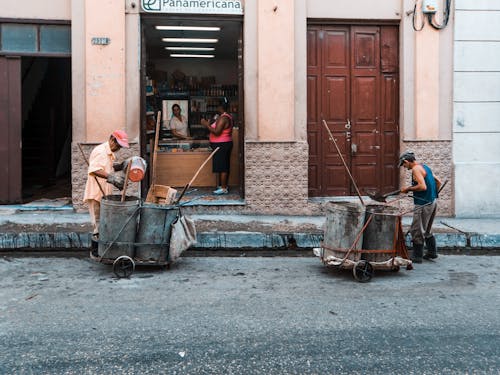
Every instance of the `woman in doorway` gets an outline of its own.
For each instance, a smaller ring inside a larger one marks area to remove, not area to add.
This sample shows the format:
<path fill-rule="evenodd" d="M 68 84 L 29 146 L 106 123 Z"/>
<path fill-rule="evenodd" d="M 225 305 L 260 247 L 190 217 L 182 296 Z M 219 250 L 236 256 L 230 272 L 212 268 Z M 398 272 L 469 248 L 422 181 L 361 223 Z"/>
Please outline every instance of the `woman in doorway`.
<path fill-rule="evenodd" d="M 209 136 L 210 144 L 213 149 L 220 147 L 219 151 L 213 156 L 213 172 L 216 174 L 217 188 L 212 194 L 219 195 L 228 194 L 228 180 L 230 168 L 230 158 L 233 145 L 232 137 L 233 119 L 231 115 L 227 113 L 228 103 L 227 99 L 225 97 L 223 102 L 217 108 L 217 114 L 210 123 L 204 119 L 201 120 L 201 124 L 205 126 L 209 132 Z"/>
<path fill-rule="evenodd" d="M 172 135 L 176 138 L 181 139 L 189 139 L 188 121 L 185 116 L 181 114 L 181 107 L 177 104 L 172 105 L 172 115 L 169 124 L 171 131 Z"/>

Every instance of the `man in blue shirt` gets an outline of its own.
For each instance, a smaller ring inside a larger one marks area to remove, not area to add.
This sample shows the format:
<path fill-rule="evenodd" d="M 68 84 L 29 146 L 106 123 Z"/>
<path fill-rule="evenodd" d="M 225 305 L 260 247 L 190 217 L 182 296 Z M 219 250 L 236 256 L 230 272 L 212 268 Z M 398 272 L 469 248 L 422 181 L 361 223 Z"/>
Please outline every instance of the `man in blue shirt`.
<path fill-rule="evenodd" d="M 399 157 L 399 166 L 402 166 L 412 171 L 412 185 L 401 188 L 401 193 L 406 194 L 411 191 L 413 194 L 415 209 L 414 207 L 413 219 L 410 230 L 413 246 L 413 254 L 412 261 L 416 263 L 422 263 L 422 258 L 427 259 L 433 259 L 437 258 L 437 250 L 436 241 L 432 231 L 432 225 L 437 209 L 437 203 L 438 191 L 442 183 L 437 177 L 433 175 L 432 171 L 427 165 L 423 164 L 417 163 L 414 153 L 410 151 L 406 151 Z M 424 240 L 428 251 L 423 255 Z"/>

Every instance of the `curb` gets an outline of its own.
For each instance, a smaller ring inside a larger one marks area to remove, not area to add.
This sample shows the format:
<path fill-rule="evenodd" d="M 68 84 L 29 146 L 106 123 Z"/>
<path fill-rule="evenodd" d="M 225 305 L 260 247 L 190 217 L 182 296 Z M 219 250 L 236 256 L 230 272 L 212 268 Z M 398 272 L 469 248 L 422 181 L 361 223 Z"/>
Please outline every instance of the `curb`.
<path fill-rule="evenodd" d="M 323 233 L 270 233 L 238 231 L 234 232 L 204 232 L 198 233 L 198 244 L 192 248 L 196 250 L 239 249 L 249 250 L 253 249 L 278 250 L 310 249 L 315 247 L 319 247 L 323 238 Z M 91 249 L 91 233 L 71 232 L 54 232 L 42 233 L 38 232 L 8 233 L 0 233 L 0 251 L 5 252 L 15 250 L 34 250 Z M 442 249 L 465 250 L 500 250 L 500 235 L 482 234 L 448 233 L 435 233 L 438 248 Z M 406 246 L 411 248 L 410 237 L 406 236 Z"/>

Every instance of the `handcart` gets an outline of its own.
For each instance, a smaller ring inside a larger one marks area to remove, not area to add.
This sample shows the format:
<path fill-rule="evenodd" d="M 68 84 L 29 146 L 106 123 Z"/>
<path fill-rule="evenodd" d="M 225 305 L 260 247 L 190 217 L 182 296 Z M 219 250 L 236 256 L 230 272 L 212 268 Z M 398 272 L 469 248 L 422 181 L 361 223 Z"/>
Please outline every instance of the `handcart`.
<path fill-rule="evenodd" d="M 367 282 L 371 280 L 376 270 L 399 271 L 400 267 L 404 266 L 410 271 L 413 267 L 406 248 L 402 227 L 401 216 L 396 208 L 384 205 L 369 205 L 365 206 L 347 202 L 330 202 L 327 208 L 327 218 L 324 238 L 320 248 L 313 249 L 314 253 L 327 266 L 339 269 L 352 269 L 354 278 L 360 282 Z"/>
<path fill-rule="evenodd" d="M 101 202 L 100 231 L 97 249 L 97 254 L 90 252 L 90 258 L 96 262 L 113 265 L 113 273 L 120 278 L 126 278 L 131 276 L 135 269 L 136 265 L 145 266 L 158 266 L 164 268 L 169 268 L 171 263 L 181 254 L 177 253 L 173 255 L 170 248 L 172 225 L 182 217 L 179 205 L 164 205 L 145 203 L 135 197 L 128 197 L 122 202 L 119 195 L 104 196 Z"/>

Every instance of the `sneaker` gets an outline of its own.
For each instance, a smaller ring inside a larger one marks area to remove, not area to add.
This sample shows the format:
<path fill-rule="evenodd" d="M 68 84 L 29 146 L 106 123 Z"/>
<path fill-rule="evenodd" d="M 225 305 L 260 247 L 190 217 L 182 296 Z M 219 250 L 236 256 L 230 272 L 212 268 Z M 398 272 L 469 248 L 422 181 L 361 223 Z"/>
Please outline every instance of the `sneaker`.
<path fill-rule="evenodd" d="M 223 195 L 228 194 L 228 190 L 227 188 L 225 189 L 221 187 L 218 187 L 214 192 L 213 190 L 213 194 L 216 195 Z"/>

